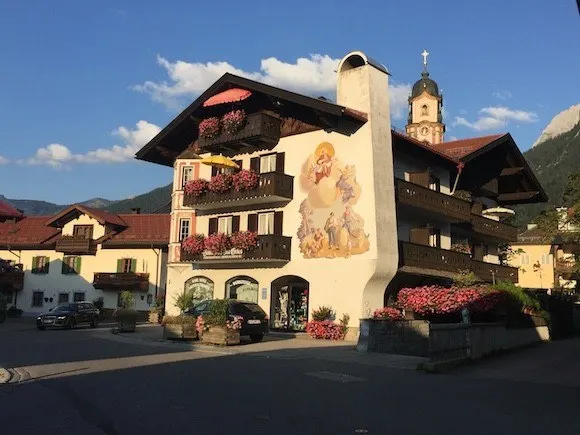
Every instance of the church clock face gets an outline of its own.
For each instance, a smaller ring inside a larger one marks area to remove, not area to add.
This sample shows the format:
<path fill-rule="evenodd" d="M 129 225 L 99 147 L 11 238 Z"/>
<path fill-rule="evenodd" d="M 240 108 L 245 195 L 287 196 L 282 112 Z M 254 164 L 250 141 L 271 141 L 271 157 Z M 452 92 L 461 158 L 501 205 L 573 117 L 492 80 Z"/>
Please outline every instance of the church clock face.
<path fill-rule="evenodd" d="M 420 128 L 420 134 L 424 136 L 428 135 L 429 132 L 429 128 L 425 126 Z"/>

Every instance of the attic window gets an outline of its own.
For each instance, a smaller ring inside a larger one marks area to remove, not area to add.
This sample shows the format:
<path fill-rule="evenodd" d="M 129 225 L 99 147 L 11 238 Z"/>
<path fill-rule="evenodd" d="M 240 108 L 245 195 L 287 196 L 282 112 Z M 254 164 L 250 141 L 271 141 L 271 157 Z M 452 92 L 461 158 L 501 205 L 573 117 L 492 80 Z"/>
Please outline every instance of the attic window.
<path fill-rule="evenodd" d="M 361 56 L 357 54 L 354 54 L 350 56 L 343 62 L 343 64 L 341 68 L 341 72 L 360 67 L 364 66 L 366 63 L 365 59 Z"/>

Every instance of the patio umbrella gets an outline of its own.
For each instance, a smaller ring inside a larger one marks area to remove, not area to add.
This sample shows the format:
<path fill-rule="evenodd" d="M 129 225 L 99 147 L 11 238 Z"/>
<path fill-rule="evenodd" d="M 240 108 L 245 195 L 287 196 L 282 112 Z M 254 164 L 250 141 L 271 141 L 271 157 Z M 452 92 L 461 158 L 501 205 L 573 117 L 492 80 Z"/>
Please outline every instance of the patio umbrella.
<path fill-rule="evenodd" d="M 215 155 L 204 158 L 200 162 L 209 166 L 214 166 L 219 168 L 230 169 L 239 169 L 239 165 L 232 160 L 220 154 L 219 155 Z"/>
<path fill-rule="evenodd" d="M 500 218 L 505 218 L 510 216 L 515 215 L 515 211 L 513 210 L 501 207 L 493 207 L 495 208 L 490 208 L 482 211 L 483 216 L 494 216 Z"/>

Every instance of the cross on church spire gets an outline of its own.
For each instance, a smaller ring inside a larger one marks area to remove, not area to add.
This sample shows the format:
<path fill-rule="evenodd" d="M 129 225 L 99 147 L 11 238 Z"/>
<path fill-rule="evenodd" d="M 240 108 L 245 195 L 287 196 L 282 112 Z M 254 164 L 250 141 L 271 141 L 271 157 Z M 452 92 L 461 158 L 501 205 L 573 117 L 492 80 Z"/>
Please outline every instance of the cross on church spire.
<path fill-rule="evenodd" d="M 423 62 L 425 69 L 427 65 L 427 57 L 430 53 L 425 50 L 421 53 L 421 55 L 423 58 Z"/>

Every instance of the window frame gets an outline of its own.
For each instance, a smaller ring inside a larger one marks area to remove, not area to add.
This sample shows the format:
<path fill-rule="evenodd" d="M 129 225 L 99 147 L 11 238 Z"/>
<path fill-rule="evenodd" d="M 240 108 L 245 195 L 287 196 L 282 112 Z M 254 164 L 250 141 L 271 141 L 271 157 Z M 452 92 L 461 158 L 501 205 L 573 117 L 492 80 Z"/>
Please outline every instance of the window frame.
<path fill-rule="evenodd" d="M 32 296 L 31 307 L 33 307 L 42 308 L 44 303 L 44 291 L 34 291 L 32 292 Z M 35 297 L 37 296 L 40 295 L 40 304 L 35 303 Z"/>
<path fill-rule="evenodd" d="M 221 216 L 217 218 L 217 233 L 223 233 L 229 236 L 233 233 L 233 220 L 234 216 L 233 215 L 230 215 L 226 216 Z M 225 220 L 229 222 L 227 229 L 229 231 L 221 231 L 221 222 Z"/>
<path fill-rule="evenodd" d="M 84 292 L 73 292 L 73 303 L 78 303 L 86 300 L 85 297 L 86 297 L 86 293 Z M 81 299 L 77 299 L 77 295 L 82 295 L 82 297 Z"/>
<path fill-rule="evenodd" d="M 94 227 L 94 225 L 74 225 L 73 228 L 73 237 L 83 238 L 88 239 L 93 239 Z"/>
<path fill-rule="evenodd" d="M 182 168 L 181 177 L 181 184 L 182 188 L 184 187 L 186 183 L 193 180 L 194 178 L 194 166 L 185 166 Z M 186 178 L 186 172 L 190 174 Z"/>
<path fill-rule="evenodd" d="M 267 153 L 269 154 L 264 154 L 259 156 L 259 173 L 262 174 L 267 173 L 276 172 L 277 164 L 277 153 Z M 266 161 L 266 158 L 269 163 L 269 167 L 273 169 L 270 170 L 263 170 L 263 161 Z"/>
<path fill-rule="evenodd" d="M 179 242 L 181 242 L 191 235 L 191 219 L 189 218 L 180 218 L 179 221 L 179 231 L 178 235 L 179 239 Z M 184 223 L 187 223 L 187 235 L 184 236 Z"/>
<path fill-rule="evenodd" d="M 258 235 L 273 235 L 275 231 L 275 212 L 273 211 L 269 211 L 267 212 L 261 212 L 257 214 L 258 216 L 258 225 L 257 231 Z M 269 222 L 267 222 L 268 226 L 267 232 L 262 232 L 262 226 L 261 224 L 262 220 L 262 216 L 271 216 L 271 218 Z"/>
<path fill-rule="evenodd" d="M 67 293 L 61 292 L 59 293 L 58 294 L 58 304 L 69 303 L 70 301 L 70 293 L 66 292 Z M 63 296 L 66 296 L 66 300 L 61 300 L 62 295 Z"/>

